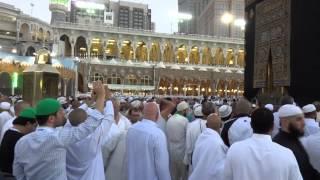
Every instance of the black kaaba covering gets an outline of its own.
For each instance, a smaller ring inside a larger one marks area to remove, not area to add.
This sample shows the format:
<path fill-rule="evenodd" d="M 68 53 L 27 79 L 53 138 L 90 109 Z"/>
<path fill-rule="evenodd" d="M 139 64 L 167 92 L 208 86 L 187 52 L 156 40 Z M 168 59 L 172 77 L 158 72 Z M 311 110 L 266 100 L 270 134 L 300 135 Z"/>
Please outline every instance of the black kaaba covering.
<path fill-rule="evenodd" d="M 311 103 L 316 100 L 320 100 L 320 0 L 291 0 L 291 31 L 290 54 L 291 81 L 288 90 L 289 95 L 293 96 L 299 105 L 304 105 L 308 103 Z M 251 99 L 257 95 L 259 89 L 254 89 L 253 86 L 254 59 L 255 35 L 255 18 L 248 20 L 247 21 L 245 37 L 246 62 L 245 73 L 245 96 L 249 99 Z M 246 13 L 252 10 L 255 11 L 255 7 L 257 3 L 268 0 L 258 0 L 246 7 Z"/>

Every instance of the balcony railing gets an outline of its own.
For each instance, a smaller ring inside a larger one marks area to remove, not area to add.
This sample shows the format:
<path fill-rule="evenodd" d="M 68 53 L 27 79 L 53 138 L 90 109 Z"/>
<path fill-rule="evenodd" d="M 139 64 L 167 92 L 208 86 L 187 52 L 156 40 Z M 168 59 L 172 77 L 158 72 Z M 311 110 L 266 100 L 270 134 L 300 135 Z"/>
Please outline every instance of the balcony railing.
<path fill-rule="evenodd" d="M 56 28 L 67 29 L 73 29 L 84 30 L 86 31 L 91 30 L 105 32 L 119 33 L 141 35 L 145 36 L 147 35 L 157 37 L 162 37 L 169 38 L 197 40 L 210 41 L 222 43 L 232 43 L 244 45 L 244 39 L 238 38 L 222 37 L 205 35 L 191 34 L 183 34 L 177 33 L 173 34 L 163 33 L 157 33 L 150 30 L 135 29 L 129 28 L 124 28 L 105 25 L 87 24 L 74 23 L 64 22 L 55 22 L 52 26 Z"/>
<path fill-rule="evenodd" d="M 211 71 L 219 73 L 219 72 L 232 73 L 236 73 L 243 74 L 244 72 L 244 68 L 237 65 L 216 65 L 194 64 L 189 64 L 169 63 L 161 61 L 155 62 L 150 62 L 144 61 L 146 62 L 127 60 L 116 59 L 106 60 L 100 60 L 97 58 L 93 58 L 87 59 L 79 58 L 80 63 L 97 64 L 115 66 L 136 67 L 148 68 L 165 69 L 181 70 L 200 71 Z"/>

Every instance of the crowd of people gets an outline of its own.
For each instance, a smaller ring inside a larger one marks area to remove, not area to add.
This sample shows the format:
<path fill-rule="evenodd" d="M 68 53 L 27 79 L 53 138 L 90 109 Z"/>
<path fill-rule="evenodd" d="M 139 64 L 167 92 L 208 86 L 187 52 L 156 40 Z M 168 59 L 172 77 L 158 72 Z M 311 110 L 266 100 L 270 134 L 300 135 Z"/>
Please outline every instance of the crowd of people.
<path fill-rule="evenodd" d="M 320 179 L 320 130 L 318 121 L 320 108 L 320 103 L 309 104 L 302 107 L 297 106 L 291 96 L 283 96 L 280 105 L 252 103 L 243 98 L 237 99 L 206 98 L 198 99 L 168 98 L 143 98 L 121 97 L 115 96 L 100 82 L 94 82 L 92 96 L 74 98 L 60 97 L 56 99 L 48 98 L 42 99 L 33 108 L 20 97 L 0 97 L 0 173 L 3 178 L 9 180 L 127 180 L 271 180 L 315 180 Z"/>

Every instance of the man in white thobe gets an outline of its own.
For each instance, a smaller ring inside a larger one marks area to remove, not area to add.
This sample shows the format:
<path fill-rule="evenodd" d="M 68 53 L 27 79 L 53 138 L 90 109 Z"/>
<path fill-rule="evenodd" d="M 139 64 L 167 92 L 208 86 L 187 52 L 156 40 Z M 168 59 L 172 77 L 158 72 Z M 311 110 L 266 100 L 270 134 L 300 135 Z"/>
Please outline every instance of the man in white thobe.
<path fill-rule="evenodd" d="M 112 124 L 112 121 L 103 121 L 99 127 L 91 134 L 82 140 L 74 144 L 70 145 L 67 149 L 66 162 L 67 174 L 68 180 L 105 180 L 104 168 L 101 149 L 103 139 L 107 134 Z M 87 115 L 85 110 L 79 108 L 73 110 L 69 115 L 70 124 L 66 124 L 64 128 L 69 128 L 76 127 L 87 119 Z M 113 106 L 111 101 L 107 101 L 105 106 L 104 113 L 110 115 L 111 118 L 114 112 L 113 110 Z M 90 114 L 90 109 L 86 111 Z"/>
<path fill-rule="evenodd" d="M 305 106 L 302 109 L 305 116 L 304 122 L 305 120 L 304 136 L 306 137 L 310 135 L 314 134 L 320 131 L 319 124 L 320 123 L 316 122 L 317 114 L 316 108 L 313 104 L 309 104 Z"/>
<path fill-rule="evenodd" d="M 135 124 L 128 130 L 127 137 L 126 145 L 127 163 L 128 180 L 171 180 L 169 168 L 169 159 L 165 134 L 163 132 L 157 125 L 157 121 L 159 116 L 159 112 L 157 104 L 150 102 L 152 103 L 146 103 L 143 110 L 143 120 Z"/>
<path fill-rule="evenodd" d="M 102 147 L 103 155 L 105 170 L 106 180 L 127 180 L 126 164 L 125 160 L 126 152 L 126 135 L 128 130 L 131 126 L 131 122 L 124 116 L 120 112 L 120 101 L 116 99 L 113 100 L 115 119 L 115 124 L 113 124 L 107 137 L 105 142 Z"/>
<path fill-rule="evenodd" d="M 170 161 L 170 170 L 172 179 L 175 180 L 186 179 L 187 177 L 187 168 L 183 161 L 184 161 L 185 152 L 186 146 L 186 133 L 188 125 L 188 120 L 186 116 L 189 110 L 189 104 L 184 101 L 183 101 L 177 105 L 177 113 L 172 116 L 169 118 L 167 123 L 166 130 L 168 142 Z"/>
<path fill-rule="evenodd" d="M 2 133 L 2 129 L 5 123 L 14 117 L 14 116 L 10 110 L 11 106 L 11 104 L 7 102 L 1 102 L 0 104 L 0 108 L 2 111 L 0 114 L 0 134 Z"/>
<path fill-rule="evenodd" d="M 194 150 L 195 144 L 199 135 L 206 129 L 206 124 L 207 120 L 206 119 L 211 113 L 215 113 L 215 110 L 216 106 L 211 102 L 206 102 L 201 105 L 200 104 L 194 107 L 194 114 L 196 119 L 192 122 L 188 124 L 186 139 L 186 147 L 184 161 L 185 165 L 188 165 L 188 173 L 191 174 L 192 170 L 192 155 Z"/>
<path fill-rule="evenodd" d="M 273 138 L 278 134 L 280 129 L 281 129 L 279 114 L 279 112 L 278 111 L 273 113 L 274 117 L 274 127 L 272 133 L 272 138 Z M 281 98 L 281 106 L 288 104 L 294 104 L 294 99 L 290 96 L 285 96 Z"/>
<path fill-rule="evenodd" d="M 221 120 L 217 114 L 210 114 L 207 120 L 207 127 L 202 134 L 198 137 L 192 159 L 193 159 L 193 171 L 189 179 L 190 180 L 223 180 L 224 165 L 227 151 L 228 149 L 222 140 L 220 134 Z"/>
<path fill-rule="evenodd" d="M 254 133 L 251 138 L 233 144 L 228 151 L 225 166 L 224 174 L 225 180 L 296 180 L 302 180 L 302 178 L 298 164 L 292 151 L 291 150 L 273 142 L 272 143 L 271 135 L 274 124 L 273 115 L 271 111 L 265 108 L 254 110 L 251 117 L 251 124 Z"/>
<path fill-rule="evenodd" d="M 309 159 L 311 164 L 313 168 L 317 170 L 318 173 L 320 173 L 320 132 L 313 134 L 307 137 L 302 139 L 302 143 L 306 151 L 309 156 Z"/>
<path fill-rule="evenodd" d="M 94 131 L 101 124 L 103 120 L 107 120 L 113 122 L 113 115 L 104 115 L 105 89 L 100 81 L 93 83 L 93 91 L 97 96 L 96 105 L 96 109 L 88 113 L 88 119 L 77 127 L 74 127 L 70 129 L 60 128 L 56 128 L 65 124 L 64 111 L 58 101 L 54 99 L 44 99 L 38 102 L 36 109 L 36 115 L 39 126 L 36 131 L 21 138 L 17 143 L 15 147 L 15 154 L 13 168 L 13 174 L 18 180 L 22 179 L 43 180 L 67 180 L 66 165 L 66 157 L 67 147 L 82 140 Z"/>

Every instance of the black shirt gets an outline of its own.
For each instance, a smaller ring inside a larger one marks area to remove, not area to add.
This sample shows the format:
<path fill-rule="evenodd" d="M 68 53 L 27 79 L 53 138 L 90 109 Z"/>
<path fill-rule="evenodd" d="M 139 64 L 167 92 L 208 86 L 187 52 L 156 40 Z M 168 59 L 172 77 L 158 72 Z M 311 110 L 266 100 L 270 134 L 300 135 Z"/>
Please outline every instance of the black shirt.
<path fill-rule="evenodd" d="M 12 168 L 14 157 L 14 152 L 15 146 L 17 142 L 23 135 L 22 133 L 10 129 L 6 131 L 6 132 L 1 143 L 0 152 L 0 170 L 7 173 L 12 174 Z"/>
<path fill-rule="evenodd" d="M 318 180 L 319 178 L 317 171 L 310 164 L 308 155 L 305 150 L 298 138 L 292 135 L 281 130 L 280 130 L 278 134 L 274 137 L 273 141 L 291 150 L 295 156 L 299 166 L 300 171 L 304 180 Z"/>

